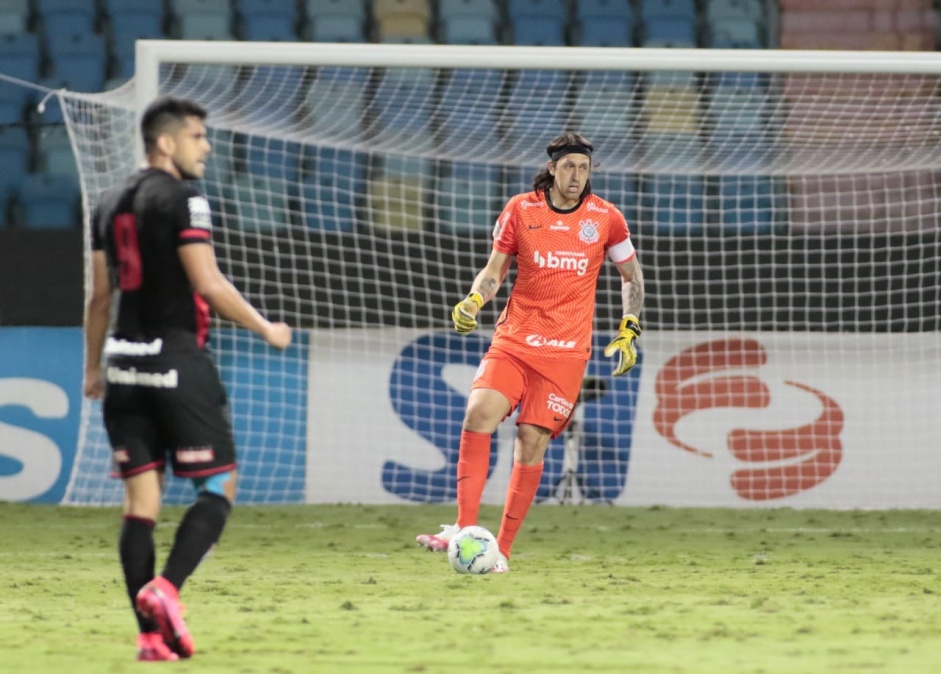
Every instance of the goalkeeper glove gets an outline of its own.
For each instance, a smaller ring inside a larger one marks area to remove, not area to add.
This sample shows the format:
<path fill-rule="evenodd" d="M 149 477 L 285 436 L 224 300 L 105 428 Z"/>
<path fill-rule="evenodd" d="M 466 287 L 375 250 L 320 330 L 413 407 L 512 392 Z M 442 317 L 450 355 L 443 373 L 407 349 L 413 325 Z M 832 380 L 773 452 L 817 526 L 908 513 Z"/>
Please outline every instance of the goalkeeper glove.
<path fill-rule="evenodd" d="M 615 354 L 619 355 L 618 363 L 613 372 L 613 376 L 619 376 L 624 374 L 635 366 L 637 359 L 637 353 L 633 342 L 640 336 L 641 332 L 638 318 L 633 315 L 627 315 L 622 318 L 617 336 L 608 344 L 604 351 L 604 356 L 609 357 Z"/>
<path fill-rule="evenodd" d="M 451 316 L 455 329 L 459 334 L 464 335 L 468 334 L 474 330 L 477 326 L 476 314 L 482 307 L 484 303 L 482 295 L 477 292 L 471 292 L 468 296 L 455 305 L 452 311 Z"/>

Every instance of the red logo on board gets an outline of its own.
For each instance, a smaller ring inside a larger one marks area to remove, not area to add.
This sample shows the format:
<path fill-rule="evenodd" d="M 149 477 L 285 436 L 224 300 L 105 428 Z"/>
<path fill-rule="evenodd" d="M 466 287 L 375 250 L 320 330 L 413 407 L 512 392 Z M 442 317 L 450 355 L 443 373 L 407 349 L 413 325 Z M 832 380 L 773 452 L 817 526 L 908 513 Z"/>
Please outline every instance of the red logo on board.
<path fill-rule="evenodd" d="M 733 429 L 726 435 L 729 452 L 744 465 L 731 474 L 731 485 L 741 498 L 756 501 L 774 500 L 807 490 L 823 482 L 835 472 L 842 458 L 841 434 L 845 416 L 838 403 L 825 394 L 804 384 L 787 381 L 785 383 L 814 395 L 821 402 L 822 410 L 817 419 L 806 425 L 780 430 Z M 672 444 L 683 450 L 709 458 L 713 455 L 681 441 L 674 432 L 678 421 L 691 413 L 714 408 L 766 408 L 772 406 L 771 391 L 760 378 L 740 371 L 763 366 L 767 360 L 766 349 L 754 338 L 720 340 L 701 344 L 684 351 L 668 361 L 656 378 L 657 406 L 653 417 L 655 429 Z"/>

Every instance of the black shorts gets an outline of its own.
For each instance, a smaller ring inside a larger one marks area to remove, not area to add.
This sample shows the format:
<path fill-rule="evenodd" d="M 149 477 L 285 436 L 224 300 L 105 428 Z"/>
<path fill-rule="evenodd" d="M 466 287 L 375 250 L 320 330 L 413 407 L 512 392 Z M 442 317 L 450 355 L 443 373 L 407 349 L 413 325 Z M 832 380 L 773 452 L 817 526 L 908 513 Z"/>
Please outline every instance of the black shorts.
<path fill-rule="evenodd" d="M 109 359 L 104 372 L 106 384 L 103 406 L 103 418 L 112 448 L 113 464 L 112 476 L 126 478 L 151 469 L 164 470 L 168 454 L 175 475 L 186 478 L 209 476 L 235 469 L 235 448 L 226 394 L 217 370 L 208 353 L 202 351 L 157 359 L 121 357 Z"/>

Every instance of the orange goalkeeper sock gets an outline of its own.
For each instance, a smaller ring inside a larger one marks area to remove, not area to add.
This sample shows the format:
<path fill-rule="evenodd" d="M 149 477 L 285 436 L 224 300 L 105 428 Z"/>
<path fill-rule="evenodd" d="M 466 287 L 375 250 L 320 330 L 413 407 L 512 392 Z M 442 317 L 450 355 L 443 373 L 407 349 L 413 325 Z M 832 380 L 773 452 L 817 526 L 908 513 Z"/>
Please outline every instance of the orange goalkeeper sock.
<path fill-rule="evenodd" d="M 477 524 L 481 498 L 488 477 L 491 448 L 491 434 L 463 430 L 461 436 L 457 469 L 457 503 L 458 507 L 457 522 L 458 526 L 463 527 Z"/>
<path fill-rule="evenodd" d="M 497 539 L 499 548 L 502 554 L 508 558 L 515 538 L 523 522 L 534 499 L 540 483 L 544 465 L 541 461 L 538 465 L 526 465 L 515 463 L 510 478 L 501 526 Z"/>

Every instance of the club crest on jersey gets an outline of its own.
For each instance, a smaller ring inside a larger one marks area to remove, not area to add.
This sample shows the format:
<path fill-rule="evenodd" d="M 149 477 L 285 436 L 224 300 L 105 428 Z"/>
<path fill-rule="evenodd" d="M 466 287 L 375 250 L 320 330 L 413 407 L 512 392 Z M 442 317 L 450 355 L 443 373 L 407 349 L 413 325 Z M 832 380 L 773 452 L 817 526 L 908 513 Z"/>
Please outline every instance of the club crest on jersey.
<path fill-rule="evenodd" d="M 592 244 L 597 242 L 600 237 L 598 224 L 591 220 L 579 220 L 579 239 L 586 244 Z"/>

